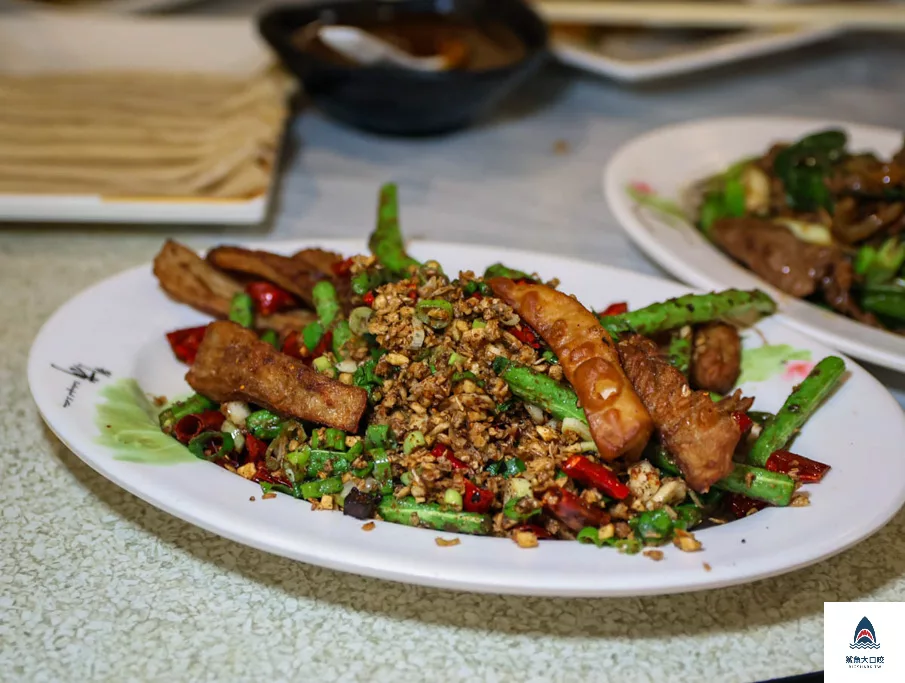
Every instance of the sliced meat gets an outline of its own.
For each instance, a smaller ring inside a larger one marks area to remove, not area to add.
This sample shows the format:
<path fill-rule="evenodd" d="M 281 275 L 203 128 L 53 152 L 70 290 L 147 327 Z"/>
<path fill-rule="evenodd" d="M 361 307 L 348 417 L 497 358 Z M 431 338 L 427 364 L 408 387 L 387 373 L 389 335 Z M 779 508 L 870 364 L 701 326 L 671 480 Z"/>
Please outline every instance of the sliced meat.
<path fill-rule="evenodd" d="M 741 339 L 737 330 L 733 325 L 718 322 L 701 326 L 695 331 L 690 371 L 691 386 L 696 389 L 726 394 L 732 389 L 739 377 L 741 368 Z"/>
<path fill-rule="evenodd" d="M 796 238 L 787 228 L 768 221 L 754 218 L 723 218 L 714 223 L 712 233 L 715 242 L 735 259 L 742 262 L 758 275 L 782 291 L 800 298 L 809 296 L 816 291 L 822 277 L 842 255 L 837 248 L 805 243 Z"/>
<path fill-rule="evenodd" d="M 806 298 L 819 291 L 825 295 L 827 303 L 840 312 L 868 324 L 877 325 L 877 319 L 871 314 L 861 311 L 850 294 L 853 278 L 852 266 L 840 249 L 834 246 L 823 246 L 806 243 L 798 239 L 786 228 L 768 221 L 752 218 L 724 218 L 714 223 L 712 234 L 715 242 L 734 258 L 747 266 L 758 275 L 782 291 L 800 298 Z"/>
<path fill-rule="evenodd" d="M 639 335 L 633 335 L 620 340 L 618 347 L 624 370 L 651 416 L 663 444 L 675 459 L 689 486 L 699 492 L 705 492 L 716 482 L 729 474 L 733 466 L 733 454 L 742 434 L 730 413 L 734 410 L 747 410 L 754 400 L 741 398 L 739 392 L 717 404 L 713 402 L 706 392 L 692 391 L 682 374 L 670 365 L 660 352 L 653 341 Z"/>
<path fill-rule="evenodd" d="M 853 197 L 843 197 L 836 204 L 833 216 L 832 227 L 833 236 L 839 241 L 845 244 L 854 245 L 875 236 L 881 237 L 889 228 L 897 225 L 905 215 L 905 202 L 874 202 L 859 200 Z"/>
<path fill-rule="evenodd" d="M 487 280 L 495 294 L 512 307 L 544 340 L 558 357 L 565 376 L 574 388 L 588 420 L 591 434 L 602 458 L 611 461 L 623 455 L 630 459 L 637 458 L 649 440 L 652 430 L 651 418 L 620 366 L 619 357 L 611 338 L 601 326 L 595 315 L 574 298 L 546 286 L 498 277 Z"/>
<path fill-rule="evenodd" d="M 320 271 L 315 269 L 307 262 L 293 258 L 265 252 L 229 246 L 212 249 L 207 255 L 207 260 L 216 267 L 223 270 L 251 275 L 264 279 L 297 296 L 310 305 L 313 305 L 312 290 L 314 286 L 325 275 Z"/>
<path fill-rule="evenodd" d="M 367 405 L 367 393 L 362 389 L 345 385 L 318 373 L 300 361 L 278 351 L 268 343 L 260 341 L 254 332 L 229 321 L 219 321 L 209 325 L 192 367 L 186 375 L 186 380 L 195 391 L 217 402 L 242 401 L 253 403 L 284 416 L 310 421 L 351 432 L 355 432 Z"/>
<path fill-rule="evenodd" d="M 191 306 L 200 311 L 219 318 L 228 318 L 230 303 L 235 294 L 243 291 L 241 284 L 219 271 L 197 255 L 194 251 L 169 239 L 155 258 L 153 265 L 153 271 L 162 289 L 174 300 Z M 275 330 L 284 334 L 301 329 L 317 318 L 312 311 L 294 310 L 267 316 L 256 315 L 255 323 L 258 328 Z"/>

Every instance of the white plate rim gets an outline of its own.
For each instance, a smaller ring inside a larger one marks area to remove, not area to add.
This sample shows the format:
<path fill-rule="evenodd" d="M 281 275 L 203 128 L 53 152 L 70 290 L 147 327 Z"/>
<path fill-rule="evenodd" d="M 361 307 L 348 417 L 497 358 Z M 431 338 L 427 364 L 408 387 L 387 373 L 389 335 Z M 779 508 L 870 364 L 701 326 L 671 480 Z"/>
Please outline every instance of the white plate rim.
<path fill-rule="evenodd" d="M 624 184 L 625 179 L 620 174 L 620 165 L 633 156 L 636 149 L 654 138 L 668 134 L 679 136 L 685 130 L 707 125 L 734 125 L 742 127 L 753 122 L 769 122 L 778 125 L 793 125 L 810 128 L 833 127 L 862 131 L 869 134 L 886 135 L 899 132 L 890 128 L 829 119 L 783 116 L 734 116 L 703 118 L 670 124 L 648 131 L 625 142 L 610 157 L 602 173 L 602 187 L 605 198 L 619 225 L 628 236 L 646 255 L 672 275 L 685 283 L 697 288 L 708 289 L 736 286 L 732 283 L 712 278 L 706 273 L 685 262 L 675 253 L 656 240 L 641 220 L 635 215 L 633 202 L 627 197 Z M 905 373 L 905 351 L 899 353 L 889 352 L 797 319 L 794 315 L 786 313 L 776 317 L 788 325 L 829 346 L 861 359 Z M 737 266 L 783 303 L 792 299 L 772 287 L 742 266 Z M 831 318 L 845 320 L 860 329 L 878 331 L 837 314 L 826 312 Z M 732 262 L 728 257 L 711 246 L 715 258 L 727 262 Z"/>
<path fill-rule="evenodd" d="M 80 292 L 60 307 L 41 328 L 30 350 L 27 367 L 29 385 L 42 418 L 62 442 L 89 466 L 110 481 L 152 505 L 194 525 L 234 541 L 265 551 L 321 566 L 371 577 L 448 589 L 501 594 L 576 597 L 608 597 L 664 594 L 712 589 L 764 579 L 814 564 L 846 550 L 881 529 L 905 503 L 905 483 L 900 488 L 898 498 L 882 509 L 875 509 L 871 517 L 861 525 L 861 530 L 847 537 L 844 543 L 824 542 L 817 553 L 803 560 L 779 563 L 767 558 L 765 567 L 736 576 L 720 577 L 701 570 L 686 582 L 665 586 L 655 583 L 629 588 L 592 587 L 554 582 L 539 585 L 528 575 L 516 574 L 502 579 L 498 573 L 478 579 L 464 575 L 441 576 L 419 565 L 417 573 L 386 562 L 373 566 L 362 566 L 348 550 L 328 556 L 314 552 L 289 551 L 268 537 L 252 537 L 202 514 L 188 512 L 165 495 L 147 492 L 134 482 L 117 476 L 95 456 L 82 450 L 72 437 L 73 432 L 54 423 L 48 396 L 39 387 L 39 375 L 44 363 L 41 352 L 57 322 L 69 309 L 119 280 L 126 280 L 139 274 L 149 275 L 149 264 L 144 264 L 104 279 Z M 248 243 L 251 248 L 266 248 L 277 251 L 314 245 L 351 254 L 363 248 L 361 240 L 307 239 L 287 242 Z M 502 258 L 516 264 L 519 258 L 529 256 L 548 260 L 550 256 L 520 250 L 483 247 L 451 243 L 417 242 L 415 248 L 429 248 L 434 255 L 447 248 L 492 253 L 494 259 Z M 898 405 L 881 384 L 865 371 L 846 358 L 851 370 L 874 391 L 879 399 L 900 417 L 898 433 L 905 440 L 905 418 Z M 657 287 L 676 289 L 676 284 L 662 279 L 606 266 L 592 264 L 603 272 L 634 278 Z M 556 265 L 580 264 L 587 266 L 587 261 L 559 256 L 551 258 Z M 510 543 L 502 539 L 463 537 L 470 543 Z M 400 528 L 404 533 L 435 537 L 438 532 Z M 597 549 L 575 545 L 578 549 L 593 551 Z M 707 562 L 705 554 L 694 559 Z M 226 477 L 238 478 L 221 471 Z M 293 505 L 301 502 L 287 499 Z M 640 557 L 632 560 L 648 561 Z"/>

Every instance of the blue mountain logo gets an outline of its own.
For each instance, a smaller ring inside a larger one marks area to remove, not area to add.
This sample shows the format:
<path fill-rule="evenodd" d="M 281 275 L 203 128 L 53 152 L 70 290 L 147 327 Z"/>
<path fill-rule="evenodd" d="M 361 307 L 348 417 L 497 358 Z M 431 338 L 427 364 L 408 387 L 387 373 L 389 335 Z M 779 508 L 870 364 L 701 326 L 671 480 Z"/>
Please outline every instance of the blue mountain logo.
<path fill-rule="evenodd" d="M 861 619 L 856 628 L 852 644 L 848 647 L 852 649 L 878 649 L 880 646 L 873 626 L 866 616 Z"/>

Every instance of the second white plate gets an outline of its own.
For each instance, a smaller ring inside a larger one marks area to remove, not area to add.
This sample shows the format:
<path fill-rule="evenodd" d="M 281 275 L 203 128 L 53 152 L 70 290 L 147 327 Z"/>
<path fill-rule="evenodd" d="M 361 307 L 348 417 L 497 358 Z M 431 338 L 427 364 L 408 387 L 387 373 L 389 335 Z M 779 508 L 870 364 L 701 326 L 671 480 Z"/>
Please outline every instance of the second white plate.
<path fill-rule="evenodd" d="M 779 302 L 783 319 L 789 324 L 831 346 L 857 357 L 905 373 L 905 337 L 868 326 L 779 292 L 709 243 L 698 230 L 687 221 L 638 204 L 627 192 L 630 185 L 667 200 L 676 199 L 689 184 L 724 169 L 741 158 L 763 154 L 774 142 L 795 140 L 810 132 L 831 127 L 843 128 L 849 133 L 851 149 L 870 150 L 888 157 L 902 146 L 902 131 L 829 120 L 763 117 L 737 117 L 699 120 L 660 128 L 630 141 L 617 151 L 605 169 L 603 183 L 607 201 L 619 222 L 629 236 L 647 255 L 672 274 L 687 283 L 701 288 L 716 289 L 734 287 L 744 289 L 759 288 L 769 292 Z"/>

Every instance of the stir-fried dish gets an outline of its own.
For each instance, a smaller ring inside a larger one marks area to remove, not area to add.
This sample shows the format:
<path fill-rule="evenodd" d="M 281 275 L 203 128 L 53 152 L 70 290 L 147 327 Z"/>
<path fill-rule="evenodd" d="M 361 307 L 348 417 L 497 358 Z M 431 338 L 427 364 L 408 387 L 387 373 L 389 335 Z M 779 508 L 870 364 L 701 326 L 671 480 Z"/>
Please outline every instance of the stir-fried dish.
<path fill-rule="evenodd" d="M 838 129 L 811 134 L 792 144 L 776 144 L 761 157 L 739 161 L 723 173 L 694 185 L 691 197 L 698 226 L 715 245 L 781 291 L 817 303 L 866 324 L 905 334 L 905 148 L 886 161 L 872 154 L 848 151 L 846 134 Z"/>
<path fill-rule="evenodd" d="M 160 427 L 196 455 L 260 484 L 267 498 L 283 493 L 363 520 L 376 519 L 439 530 L 513 538 L 521 547 L 534 547 L 540 539 L 570 539 L 631 552 L 670 542 L 689 552 L 701 547 L 692 530 L 700 525 L 727 522 L 765 507 L 807 504 L 799 486 L 820 481 L 829 467 L 787 450 L 788 444 L 844 372 L 844 362 L 832 356 L 820 362 L 775 415 L 751 411 L 753 400 L 734 388 L 740 373 L 741 341 L 737 329 L 775 311 L 775 302 L 758 290 L 689 295 L 632 311 L 617 302 L 598 314 L 542 278 L 497 263 L 482 272 L 446 273 L 437 261 L 418 262 L 406 252 L 399 229 L 395 186 L 381 190 L 377 226 L 369 242 L 371 254 L 348 257 L 319 250 L 304 250 L 289 257 L 234 247 L 215 248 L 203 259 L 177 243 L 166 243 L 153 267 L 163 289 L 172 297 L 220 319 L 204 326 L 167 334 L 175 356 L 190 367 L 185 379 L 197 393 L 163 410 Z"/>

